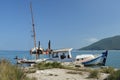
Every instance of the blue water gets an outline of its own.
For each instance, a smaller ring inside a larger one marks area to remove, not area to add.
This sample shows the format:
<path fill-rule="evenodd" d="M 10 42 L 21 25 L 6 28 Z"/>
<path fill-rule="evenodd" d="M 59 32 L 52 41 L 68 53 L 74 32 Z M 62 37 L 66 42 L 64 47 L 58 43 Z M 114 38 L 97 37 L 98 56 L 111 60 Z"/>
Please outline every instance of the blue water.
<path fill-rule="evenodd" d="M 4 58 L 8 60 L 13 63 L 16 63 L 14 59 L 16 56 L 21 57 L 19 58 L 24 58 L 24 57 L 28 59 L 35 59 L 35 55 L 31 56 L 29 52 L 30 51 L 0 51 L 0 59 L 4 59 Z M 108 50 L 108 55 L 106 63 L 106 66 L 110 66 L 116 68 L 120 68 L 120 50 L 110 50 L 109 52 Z M 83 51 L 73 50 L 72 52 L 72 56 L 75 57 L 76 55 L 83 54 L 96 54 L 97 53 L 98 54 L 104 52 L 102 50 L 98 51 L 94 50 L 95 51 Z M 46 57 L 49 55 L 45 55 Z M 40 56 L 41 58 L 44 56 Z"/>

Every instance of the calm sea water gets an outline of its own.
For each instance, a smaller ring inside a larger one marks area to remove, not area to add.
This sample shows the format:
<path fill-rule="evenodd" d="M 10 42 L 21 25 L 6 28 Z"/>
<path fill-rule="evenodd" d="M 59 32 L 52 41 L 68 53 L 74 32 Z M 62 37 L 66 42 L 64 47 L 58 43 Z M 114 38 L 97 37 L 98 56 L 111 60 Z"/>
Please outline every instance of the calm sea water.
<path fill-rule="evenodd" d="M 35 59 L 35 56 L 31 56 L 29 52 L 30 51 L 0 51 L 0 59 L 4 59 L 4 58 L 12 62 L 12 63 L 16 63 L 14 59 L 16 56 L 21 57 L 19 58 L 24 58 L 24 57 L 28 59 Z M 108 50 L 108 55 L 107 59 L 106 66 L 110 66 L 115 68 L 119 68 L 120 70 L 120 50 L 110 50 L 109 52 Z M 90 54 L 88 53 L 93 54 L 99 53 L 98 54 L 103 52 L 105 52 L 101 50 L 99 51 L 94 50 L 96 51 L 92 50 L 94 51 L 83 51 L 73 50 L 72 53 L 73 58 L 74 57 L 79 54 Z M 45 57 L 48 57 L 48 55 L 45 55 Z M 43 57 L 42 55 L 41 58 Z"/>

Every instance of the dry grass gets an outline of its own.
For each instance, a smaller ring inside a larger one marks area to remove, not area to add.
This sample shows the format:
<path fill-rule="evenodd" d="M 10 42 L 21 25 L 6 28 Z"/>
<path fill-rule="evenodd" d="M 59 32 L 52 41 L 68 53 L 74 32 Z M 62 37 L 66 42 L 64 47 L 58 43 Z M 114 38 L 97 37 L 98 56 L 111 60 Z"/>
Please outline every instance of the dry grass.
<path fill-rule="evenodd" d="M 27 77 L 26 76 L 26 75 L 21 69 L 16 66 L 11 64 L 9 61 L 5 60 L 0 60 L 0 80 L 36 80 L 34 79 L 30 79 Z"/>

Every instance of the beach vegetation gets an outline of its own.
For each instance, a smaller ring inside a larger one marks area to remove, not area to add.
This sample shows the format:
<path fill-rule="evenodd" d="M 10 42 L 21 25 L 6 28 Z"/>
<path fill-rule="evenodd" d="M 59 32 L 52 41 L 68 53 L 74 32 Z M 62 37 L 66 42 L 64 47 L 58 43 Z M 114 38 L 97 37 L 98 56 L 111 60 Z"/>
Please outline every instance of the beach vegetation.
<path fill-rule="evenodd" d="M 0 80 L 35 80 L 35 78 L 33 79 L 28 78 L 24 72 L 20 67 L 13 65 L 7 60 L 0 60 Z"/>
<path fill-rule="evenodd" d="M 120 80 L 120 70 L 118 70 L 113 72 L 108 76 L 109 77 L 104 80 Z"/>
<path fill-rule="evenodd" d="M 70 71 L 66 73 L 71 74 L 78 74 L 82 75 L 82 72 L 78 71 Z"/>
<path fill-rule="evenodd" d="M 48 63 L 44 62 L 42 62 L 40 63 L 35 65 L 34 67 L 36 67 L 40 70 L 46 69 L 57 68 L 63 68 L 64 66 L 60 64 L 62 63 L 54 62 L 46 62 Z"/>
<path fill-rule="evenodd" d="M 90 72 L 93 70 L 90 68 L 88 68 L 84 67 L 86 68 L 75 69 L 78 71 Z"/>
<path fill-rule="evenodd" d="M 105 68 L 101 68 L 101 72 L 105 73 L 109 73 L 109 74 L 114 72 L 114 68 L 112 67 L 103 67 Z"/>
<path fill-rule="evenodd" d="M 25 73 L 35 73 L 36 71 L 36 69 L 31 69 L 29 68 L 28 70 L 24 70 Z"/>
<path fill-rule="evenodd" d="M 88 78 L 94 78 L 99 79 L 100 75 L 100 74 L 99 70 L 91 70 L 89 75 Z"/>
<path fill-rule="evenodd" d="M 89 68 L 80 68 L 72 66 L 64 65 L 61 64 L 63 63 L 55 62 L 42 62 L 40 63 L 39 63 L 35 65 L 34 64 L 34 68 L 35 68 L 39 70 L 50 69 L 55 68 L 66 69 L 71 70 L 80 71 L 91 72 L 91 69 Z M 70 73 L 72 73 L 71 71 Z M 74 75 L 74 72 L 73 73 Z"/>

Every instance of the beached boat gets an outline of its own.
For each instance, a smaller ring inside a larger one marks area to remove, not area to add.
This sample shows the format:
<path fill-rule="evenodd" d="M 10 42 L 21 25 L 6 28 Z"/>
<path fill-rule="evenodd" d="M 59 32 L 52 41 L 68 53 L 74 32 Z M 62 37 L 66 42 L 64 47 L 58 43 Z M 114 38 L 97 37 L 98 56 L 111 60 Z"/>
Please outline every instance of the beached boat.
<path fill-rule="evenodd" d="M 76 58 L 76 63 L 79 64 L 79 63 L 87 66 L 90 65 L 103 65 L 104 66 L 105 65 L 108 53 L 108 51 L 106 51 L 101 54 L 85 54 L 77 55 Z"/>
<path fill-rule="evenodd" d="M 52 56 L 48 59 L 45 61 L 50 61 L 65 62 L 73 62 L 76 64 L 74 65 L 79 65 L 83 64 L 83 65 L 87 66 L 90 65 L 88 66 L 93 65 L 100 65 L 105 66 L 106 61 L 108 53 L 108 51 L 106 51 L 100 54 L 86 54 L 76 55 L 76 57 L 72 57 L 72 52 L 73 48 L 67 48 L 63 49 L 53 50 L 53 53 L 51 54 Z"/>
<path fill-rule="evenodd" d="M 39 63 L 45 61 L 52 62 L 56 61 L 54 62 L 69 62 L 73 61 L 72 55 L 71 54 L 72 48 L 63 48 L 65 49 L 61 49 L 53 50 L 51 53 L 47 54 L 40 54 L 43 55 L 49 55 L 49 57 L 47 58 L 43 58 L 45 57 L 38 59 L 29 60 L 25 58 L 21 59 L 17 57 L 15 58 L 17 61 L 17 63 L 31 63 L 29 64 L 34 63 Z"/>

